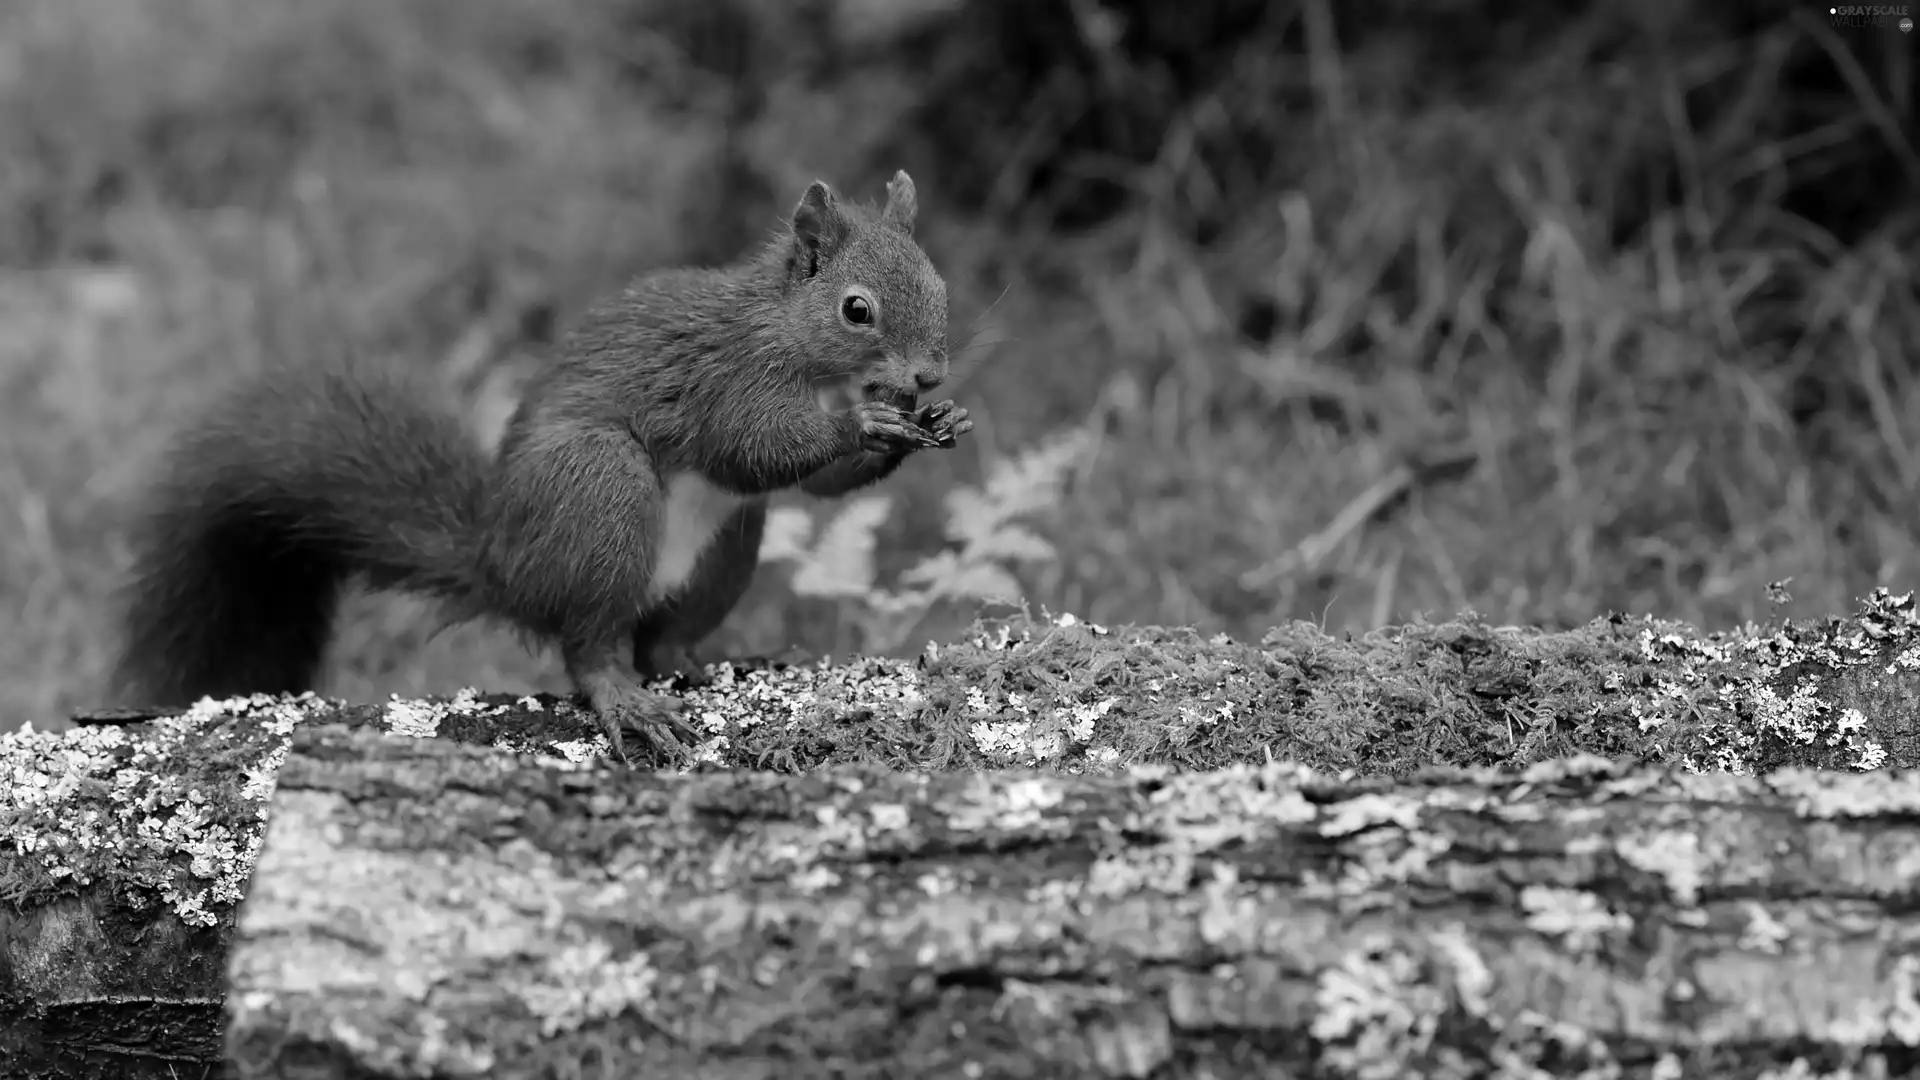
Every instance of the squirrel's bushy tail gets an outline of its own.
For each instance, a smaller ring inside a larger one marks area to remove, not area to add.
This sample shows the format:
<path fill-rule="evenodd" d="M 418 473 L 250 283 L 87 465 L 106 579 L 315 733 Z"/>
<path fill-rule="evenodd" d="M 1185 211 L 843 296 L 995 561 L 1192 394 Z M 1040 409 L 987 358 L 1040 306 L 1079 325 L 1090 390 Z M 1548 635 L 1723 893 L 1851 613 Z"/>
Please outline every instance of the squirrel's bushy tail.
<path fill-rule="evenodd" d="M 391 365 L 351 362 L 274 371 L 237 386 L 179 438 L 160 467 L 144 515 L 133 531 L 135 550 L 114 691 L 126 705 L 185 705 L 205 695 L 298 692 L 311 686 L 321 665 L 342 587 L 360 574 L 373 586 L 425 592 L 460 601 L 471 598 L 488 466 L 476 441 L 430 384 Z"/>

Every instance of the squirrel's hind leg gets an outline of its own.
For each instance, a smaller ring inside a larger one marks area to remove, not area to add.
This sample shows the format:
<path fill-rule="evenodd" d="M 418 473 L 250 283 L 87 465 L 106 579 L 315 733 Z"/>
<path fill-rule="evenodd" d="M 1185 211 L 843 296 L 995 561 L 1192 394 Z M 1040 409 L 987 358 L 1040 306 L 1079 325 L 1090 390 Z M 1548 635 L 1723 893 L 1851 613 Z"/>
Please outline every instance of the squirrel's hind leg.
<path fill-rule="evenodd" d="M 630 762 L 624 746 L 623 731 L 634 730 L 670 759 L 685 754 L 685 740 L 695 733 L 681 716 L 683 705 L 678 698 L 647 689 L 640 674 L 619 655 L 620 650 L 610 645 L 564 649 L 565 666 L 577 690 L 584 696 L 611 743 L 617 757 Z"/>
<path fill-rule="evenodd" d="M 711 683 L 713 677 L 698 661 L 694 649 L 723 623 L 751 585 L 757 566 L 767 510 L 766 503 L 757 500 L 743 505 L 721 525 L 709 547 L 703 552 L 689 581 L 670 601 L 638 620 L 632 634 L 633 665 L 644 681 L 681 676 L 686 686 L 697 687 Z"/>

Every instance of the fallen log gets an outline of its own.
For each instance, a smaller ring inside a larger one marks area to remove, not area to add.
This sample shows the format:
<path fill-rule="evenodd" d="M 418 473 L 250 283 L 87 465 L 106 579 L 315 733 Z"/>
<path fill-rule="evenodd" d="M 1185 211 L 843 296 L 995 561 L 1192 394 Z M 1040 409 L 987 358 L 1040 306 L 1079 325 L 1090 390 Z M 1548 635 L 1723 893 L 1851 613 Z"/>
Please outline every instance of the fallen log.
<path fill-rule="evenodd" d="M 228 1049 L 237 1076 L 520 1077 L 591 1075 L 722 1078 L 827 1077 L 1715 1076 L 1902 1075 L 1919 1066 L 1920 778 L 1784 771 L 1766 778 L 1681 774 L 1578 757 L 1517 773 L 1457 772 L 1341 783 L 1292 765 L 1099 777 L 1033 773 L 652 774 L 599 767 L 538 767 L 471 747 L 324 726 L 298 733 L 232 952 Z"/>
<path fill-rule="evenodd" d="M 701 767 L 799 773 L 865 762 L 914 773 L 1034 766 L 1087 775 L 1156 762 L 1201 771 L 1272 757 L 1303 761 L 1326 775 L 1403 775 L 1420 762 L 1524 769 L 1582 751 L 1701 770 L 1760 775 L 1787 765 L 1852 770 L 1911 767 L 1920 762 L 1911 719 L 1920 708 L 1920 610 L 1910 597 L 1879 590 L 1851 618 L 1710 635 L 1648 620 L 1605 619 L 1565 633 L 1490 626 L 1472 617 L 1336 639 L 1305 623 L 1277 628 L 1256 645 L 1156 627 L 1100 628 L 1070 618 L 994 620 L 918 659 L 752 670 L 723 667 L 710 687 L 678 686 L 705 735 L 694 754 Z M 449 700 L 353 706 L 316 699 L 206 702 L 190 710 L 97 712 L 69 731 L 0 733 L 0 1077 L 178 1078 L 216 1075 L 234 907 L 248 890 L 279 766 L 296 725 L 347 724 L 580 763 L 598 760 L 605 746 L 582 715 L 556 699 L 463 694 Z"/>

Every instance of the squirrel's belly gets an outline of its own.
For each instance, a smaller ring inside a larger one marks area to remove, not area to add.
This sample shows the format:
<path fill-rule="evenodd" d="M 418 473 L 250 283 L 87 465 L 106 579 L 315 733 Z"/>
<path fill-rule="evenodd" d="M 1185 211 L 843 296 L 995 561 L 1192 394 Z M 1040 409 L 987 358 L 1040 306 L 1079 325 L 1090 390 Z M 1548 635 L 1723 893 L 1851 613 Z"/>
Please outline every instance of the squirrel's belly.
<path fill-rule="evenodd" d="M 649 590 L 651 600 L 659 601 L 679 592 L 692 576 L 701 554 L 710 545 L 720 528 L 750 498 L 720 488 L 696 473 L 687 472 L 673 476 L 666 484 L 665 513 Z"/>

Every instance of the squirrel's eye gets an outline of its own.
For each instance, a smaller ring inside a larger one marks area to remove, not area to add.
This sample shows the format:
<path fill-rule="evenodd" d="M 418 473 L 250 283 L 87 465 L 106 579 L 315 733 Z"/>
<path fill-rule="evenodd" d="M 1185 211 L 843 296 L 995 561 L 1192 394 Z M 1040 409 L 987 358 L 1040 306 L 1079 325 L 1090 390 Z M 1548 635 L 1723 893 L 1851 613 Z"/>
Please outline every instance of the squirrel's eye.
<path fill-rule="evenodd" d="M 849 295 L 843 300 L 842 311 L 843 317 L 849 322 L 856 325 L 866 325 L 872 323 L 872 306 L 866 298 L 858 295 Z"/>

